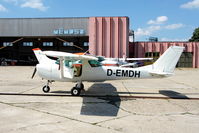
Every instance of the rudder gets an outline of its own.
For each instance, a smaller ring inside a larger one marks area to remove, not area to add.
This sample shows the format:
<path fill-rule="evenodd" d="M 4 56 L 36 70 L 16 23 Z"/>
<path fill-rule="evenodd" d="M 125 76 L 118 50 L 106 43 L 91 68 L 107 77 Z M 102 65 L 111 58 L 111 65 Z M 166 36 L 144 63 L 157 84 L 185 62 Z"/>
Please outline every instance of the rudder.
<path fill-rule="evenodd" d="M 178 61 L 184 49 L 184 47 L 180 46 L 173 46 L 169 47 L 157 61 L 153 64 L 153 70 L 159 72 L 173 73 L 173 72 Z"/>

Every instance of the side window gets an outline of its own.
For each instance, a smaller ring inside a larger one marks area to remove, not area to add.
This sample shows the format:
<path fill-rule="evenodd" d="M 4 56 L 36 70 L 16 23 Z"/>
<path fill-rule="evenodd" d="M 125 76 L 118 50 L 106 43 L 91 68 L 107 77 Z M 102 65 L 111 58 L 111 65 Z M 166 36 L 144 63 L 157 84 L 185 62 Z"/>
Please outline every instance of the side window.
<path fill-rule="evenodd" d="M 88 63 L 89 63 L 91 67 L 98 67 L 103 65 L 99 62 L 95 60 L 89 60 Z"/>
<path fill-rule="evenodd" d="M 64 66 L 69 67 L 73 68 L 72 67 L 73 62 L 68 60 L 65 60 L 64 65 Z M 60 65 L 60 60 L 58 58 L 55 63 L 56 64 Z"/>
<path fill-rule="evenodd" d="M 73 61 L 69 60 L 65 60 L 64 63 L 65 66 L 68 67 L 72 68 L 74 64 L 82 64 L 82 61 L 81 60 Z M 55 64 L 58 64 L 59 66 L 60 62 L 58 58 L 55 62 Z"/>
<path fill-rule="evenodd" d="M 63 42 L 63 46 L 73 46 L 73 42 Z"/>
<path fill-rule="evenodd" d="M 43 42 L 43 46 L 47 47 L 45 46 L 51 46 L 52 47 L 53 46 L 53 42 Z"/>
<path fill-rule="evenodd" d="M 72 68 L 73 66 L 73 62 L 68 60 L 64 60 L 66 61 L 64 62 L 66 67 L 68 67 Z"/>
<path fill-rule="evenodd" d="M 85 42 L 84 41 L 83 46 L 89 46 L 89 42 Z"/>
<path fill-rule="evenodd" d="M 9 42 L 3 42 L 3 45 L 4 47 L 9 46 L 13 46 L 13 43 Z"/>
<path fill-rule="evenodd" d="M 23 46 L 33 46 L 33 42 L 23 42 Z"/>

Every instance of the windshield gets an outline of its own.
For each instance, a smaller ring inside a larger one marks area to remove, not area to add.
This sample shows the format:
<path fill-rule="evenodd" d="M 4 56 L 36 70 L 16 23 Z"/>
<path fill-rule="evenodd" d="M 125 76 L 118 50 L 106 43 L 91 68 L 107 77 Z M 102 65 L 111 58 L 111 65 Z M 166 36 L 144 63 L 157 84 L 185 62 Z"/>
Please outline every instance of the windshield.
<path fill-rule="evenodd" d="M 90 60 L 88 61 L 91 67 L 98 67 L 103 65 L 98 61 L 94 60 Z"/>

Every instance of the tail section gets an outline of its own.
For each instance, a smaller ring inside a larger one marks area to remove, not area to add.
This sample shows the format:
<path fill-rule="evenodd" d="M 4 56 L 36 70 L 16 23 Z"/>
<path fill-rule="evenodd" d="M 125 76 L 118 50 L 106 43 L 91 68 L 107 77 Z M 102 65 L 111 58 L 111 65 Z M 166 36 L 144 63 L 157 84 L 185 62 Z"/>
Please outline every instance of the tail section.
<path fill-rule="evenodd" d="M 40 48 L 35 48 L 33 49 L 32 49 L 37 59 L 40 64 L 43 63 L 45 63 L 49 61 L 50 59 L 44 54 L 43 53 Z"/>
<path fill-rule="evenodd" d="M 178 46 L 172 46 L 168 48 L 163 54 L 153 65 L 153 71 L 161 73 L 173 73 L 173 72 L 180 57 L 184 49 L 184 47 Z"/>

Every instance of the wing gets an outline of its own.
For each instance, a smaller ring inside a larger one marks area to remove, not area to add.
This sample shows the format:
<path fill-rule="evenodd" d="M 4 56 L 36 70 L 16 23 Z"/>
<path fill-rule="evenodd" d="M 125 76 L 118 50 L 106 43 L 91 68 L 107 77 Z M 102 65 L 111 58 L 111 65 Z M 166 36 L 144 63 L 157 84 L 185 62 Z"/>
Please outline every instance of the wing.
<path fill-rule="evenodd" d="M 65 52 L 51 51 L 43 51 L 44 54 L 51 57 L 55 57 L 60 59 L 61 57 L 61 59 L 70 60 L 97 60 L 99 59 L 94 56 L 88 55 L 79 55 Z"/>

